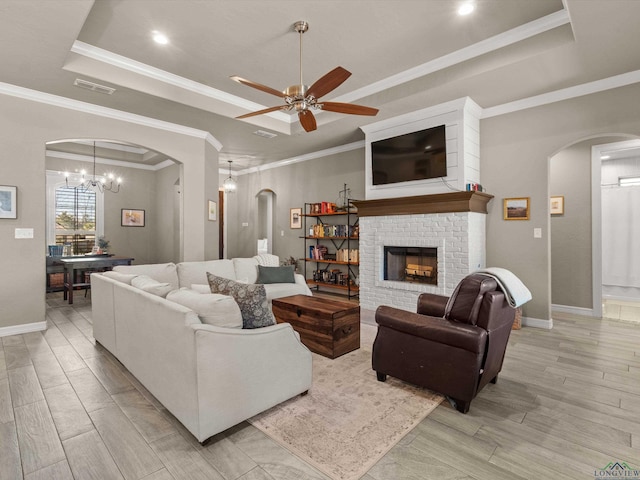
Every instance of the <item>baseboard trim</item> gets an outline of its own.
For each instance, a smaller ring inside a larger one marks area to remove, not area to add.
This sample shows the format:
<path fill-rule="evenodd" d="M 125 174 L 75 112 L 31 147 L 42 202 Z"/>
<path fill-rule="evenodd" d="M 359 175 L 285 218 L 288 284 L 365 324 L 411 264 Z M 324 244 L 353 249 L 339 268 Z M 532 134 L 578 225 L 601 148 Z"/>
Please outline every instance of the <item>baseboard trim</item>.
<path fill-rule="evenodd" d="M 5 327 L 0 327 L 0 337 L 16 335 L 46 330 L 47 326 L 46 321 L 38 322 L 11 326 Z"/>
<path fill-rule="evenodd" d="M 522 317 L 522 325 L 529 327 L 547 329 L 549 330 L 553 328 L 553 318 L 547 320 L 543 319 L 534 318 L 528 317 Z"/>
<path fill-rule="evenodd" d="M 635 303 L 640 303 L 640 297 L 632 297 L 616 295 L 603 295 L 603 299 L 617 301 L 621 301 Z"/>
<path fill-rule="evenodd" d="M 578 315 L 587 316 L 595 316 L 592 308 L 577 307 L 573 306 L 562 305 L 552 304 L 551 306 L 553 311 Z"/>

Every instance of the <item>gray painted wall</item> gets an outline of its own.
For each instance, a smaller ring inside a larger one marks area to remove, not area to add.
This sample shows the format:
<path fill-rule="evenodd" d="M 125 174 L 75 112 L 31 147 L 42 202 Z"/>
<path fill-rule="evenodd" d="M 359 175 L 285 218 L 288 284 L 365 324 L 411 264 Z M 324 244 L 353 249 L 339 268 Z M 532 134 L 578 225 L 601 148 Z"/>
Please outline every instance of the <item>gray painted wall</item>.
<path fill-rule="evenodd" d="M 160 248 L 172 252 L 174 238 L 161 234 L 170 228 L 173 217 L 173 207 L 169 186 L 173 184 L 179 174 L 179 165 L 165 168 L 175 174 L 167 176 L 164 172 L 121 167 L 117 167 L 116 173 L 124 179 L 120 191 L 116 194 L 105 191 L 104 198 L 104 234 L 106 239 L 110 241 L 110 254 L 134 257 L 137 264 L 161 262 Z M 121 227 L 121 210 L 123 209 L 145 209 L 145 227 Z M 70 160 L 46 157 L 46 170 L 70 171 L 85 168 L 90 164 Z M 104 170 L 103 166 L 97 165 L 97 172 Z M 176 261 L 172 258 L 166 261 Z"/>
<path fill-rule="evenodd" d="M 0 249 L 3 253 L 2 272 L 0 276 L 0 328 L 43 321 L 45 317 L 44 287 L 45 255 L 44 249 L 45 199 L 44 178 L 45 142 L 68 138 L 102 138 L 142 145 L 164 153 L 184 164 L 184 225 L 184 254 L 186 261 L 217 257 L 216 222 L 206 222 L 206 199 L 215 192 L 217 184 L 217 153 L 200 138 L 7 96 L 0 96 L 0 143 L 3 148 L 0 164 L 3 184 L 18 186 L 18 219 L 0 221 Z M 495 198 L 490 202 L 487 223 L 487 264 L 508 268 L 518 275 L 532 291 L 534 298 L 524 309 L 524 316 L 543 319 L 551 318 L 551 254 L 549 206 L 549 158 L 569 145 L 586 138 L 616 134 L 639 135 L 640 125 L 635 99 L 640 98 L 640 83 L 600 93 L 481 120 L 481 182 Z M 355 198 L 364 198 L 364 160 L 363 149 L 239 177 L 239 191 L 228 200 L 229 257 L 255 254 L 255 222 L 252 215 L 256 192 L 269 187 L 276 193 L 276 230 L 273 252 L 281 257 L 302 255 L 299 230 L 289 230 L 289 207 L 302 207 L 304 203 L 335 199 L 344 182 L 348 183 Z M 502 198 L 531 196 L 531 220 L 515 222 L 502 220 Z M 34 228 L 35 237 L 31 240 L 14 240 L 14 229 L 18 228 Z M 34 278 L 41 279 L 41 298 L 34 297 Z M 533 239 L 533 227 L 543 228 L 543 239 Z M 240 227 L 241 222 L 249 222 L 249 227 Z"/>
<path fill-rule="evenodd" d="M 480 120 L 481 182 L 495 198 L 489 203 L 487 221 L 487 265 L 507 268 L 519 276 L 532 292 L 534 299 L 523 307 L 523 315 L 528 318 L 551 320 L 551 248 L 549 202 L 550 158 L 560 151 L 577 142 L 594 137 L 602 138 L 616 134 L 631 136 L 640 134 L 640 119 L 630 99 L 640 95 L 640 85 L 633 85 L 596 94 Z M 254 255 L 257 236 L 253 214 L 257 201 L 255 196 L 261 189 L 270 188 L 277 194 L 277 211 L 274 253 L 282 258 L 291 255 L 302 256 L 300 234 L 288 228 L 288 212 L 291 207 L 303 206 L 304 202 L 336 199 L 344 178 L 352 189 L 353 198 L 364 197 L 364 149 L 292 165 L 240 176 L 238 192 L 229 198 L 229 257 Z M 503 198 L 530 197 L 531 214 L 529 221 L 504 221 L 502 208 Z M 581 239 L 580 251 L 590 251 L 590 235 Z M 542 238 L 534 239 L 532 230 L 537 227 L 542 229 Z M 285 237 L 279 237 L 281 229 L 285 231 Z M 247 222 L 249 227 L 241 227 L 241 222 Z M 580 290 L 581 304 L 585 301 Z"/>
<path fill-rule="evenodd" d="M 254 256 L 256 252 L 259 229 L 258 220 L 254 213 L 258 211 L 258 193 L 264 189 L 270 189 L 275 193 L 274 212 L 275 211 L 273 253 L 283 259 L 290 256 L 300 258 L 304 256 L 304 242 L 299 237 L 304 234 L 303 229 L 289 229 L 290 208 L 304 208 L 304 204 L 325 201 L 337 202 L 339 193 L 345 182 L 350 187 L 352 199 L 364 199 L 364 148 L 325 157 L 237 177 L 238 183 L 238 191 L 228 196 L 227 204 L 228 212 L 227 224 L 229 243 L 229 258 Z M 248 227 L 241 227 L 242 223 L 248 223 Z"/>
<path fill-rule="evenodd" d="M 155 172 L 155 202 L 152 210 L 154 214 L 154 236 L 153 241 L 155 248 L 155 263 L 180 262 L 178 246 L 179 238 L 175 234 L 177 224 L 179 230 L 181 212 L 179 187 L 180 181 L 180 164 L 174 164 Z"/>
<path fill-rule="evenodd" d="M 113 118 L 102 117 L 70 109 L 9 96 L 0 95 L 0 143 L 3 152 L 0 156 L 1 183 L 18 186 L 18 219 L 0 220 L 0 249 L 3 253 L 0 276 L 0 327 L 11 327 L 40 322 L 45 320 L 45 201 L 45 150 L 47 142 L 71 138 L 96 138 L 119 141 L 144 146 L 163 153 L 183 163 L 185 181 L 184 218 L 185 227 L 197 234 L 193 237 L 185 238 L 185 257 L 195 260 L 205 259 L 205 227 L 203 219 L 206 214 L 205 192 L 201 185 L 206 181 L 218 185 L 217 169 L 205 169 L 206 163 L 217 165 L 217 152 L 212 148 L 206 148 L 205 137 L 172 132 L 165 128 L 136 124 Z M 34 228 L 34 239 L 14 239 L 14 228 Z M 214 248 L 217 255 L 217 241 Z"/>
<path fill-rule="evenodd" d="M 564 215 L 554 215 L 550 217 L 551 249 L 551 266 L 552 304 L 591 309 L 593 305 L 591 219 L 591 146 L 625 140 L 621 137 L 600 137 L 579 142 L 559 152 L 550 159 L 550 196 L 564 195 L 565 209 Z"/>
<path fill-rule="evenodd" d="M 487 223 L 487 265 L 502 266 L 511 270 L 522 279 L 532 292 L 534 299 L 523 307 L 523 316 L 541 319 L 551 319 L 551 255 L 549 201 L 549 158 L 570 145 L 587 138 L 602 137 L 617 133 L 636 135 L 640 132 L 640 120 L 633 99 L 640 95 L 639 84 L 481 120 L 481 182 L 495 198 L 490 202 Z M 531 221 L 504 221 L 502 213 L 502 200 L 506 197 L 531 197 Z M 533 227 L 542 227 L 543 239 L 533 239 Z M 590 236 L 582 241 L 590 242 Z"/>

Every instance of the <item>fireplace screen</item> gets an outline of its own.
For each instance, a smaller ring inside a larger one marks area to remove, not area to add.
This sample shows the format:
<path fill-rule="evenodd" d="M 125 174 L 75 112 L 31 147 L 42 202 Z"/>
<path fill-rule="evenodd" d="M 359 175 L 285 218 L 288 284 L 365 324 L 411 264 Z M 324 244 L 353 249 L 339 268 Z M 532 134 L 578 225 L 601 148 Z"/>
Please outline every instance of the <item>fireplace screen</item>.
<path fill-rule="evenodd" d="M 432 285 L 437 285 L 437 247 L 406 247 L 384 246 L 384 280 L 409 282 L 412 283 L 422 283 Z"/>

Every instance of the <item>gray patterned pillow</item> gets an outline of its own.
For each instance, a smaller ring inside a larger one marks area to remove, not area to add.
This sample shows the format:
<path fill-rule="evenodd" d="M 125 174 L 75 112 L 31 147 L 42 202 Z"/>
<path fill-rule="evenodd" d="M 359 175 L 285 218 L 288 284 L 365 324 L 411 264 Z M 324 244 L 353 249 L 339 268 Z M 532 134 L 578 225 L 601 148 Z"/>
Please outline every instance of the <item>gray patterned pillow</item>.
<path fill-rule="evenodd" d="M 251 284 L 241 283 L 206 272 L 211 292 L 232 296 L 235 300 L 239 307 L 242 315 L 244 329 L 251 329 L 274 325 L 276 322 L 267 299 L 264 285 L 258 284 Z"/>

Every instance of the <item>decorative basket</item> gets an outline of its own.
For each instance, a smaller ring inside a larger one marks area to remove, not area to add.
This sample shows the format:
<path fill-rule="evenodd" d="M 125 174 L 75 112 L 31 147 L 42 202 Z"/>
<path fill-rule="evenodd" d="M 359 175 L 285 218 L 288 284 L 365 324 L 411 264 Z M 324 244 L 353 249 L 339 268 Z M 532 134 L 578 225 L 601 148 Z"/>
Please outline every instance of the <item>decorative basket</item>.
<path fill-rule="evenodd" d="M 517 330 L 521 329 L 522 325 L 522 308 L 517 306 L 514 322 L 512 326 L 512 330 Z"/>

